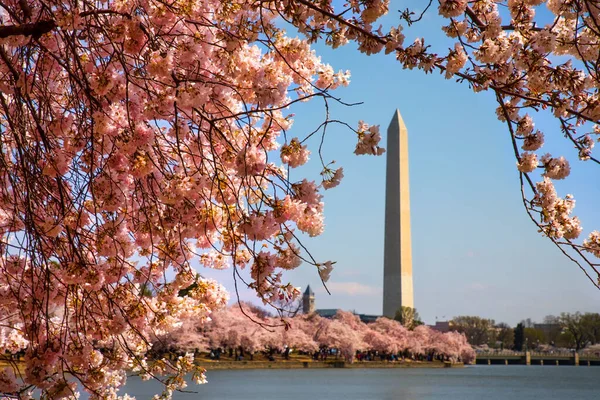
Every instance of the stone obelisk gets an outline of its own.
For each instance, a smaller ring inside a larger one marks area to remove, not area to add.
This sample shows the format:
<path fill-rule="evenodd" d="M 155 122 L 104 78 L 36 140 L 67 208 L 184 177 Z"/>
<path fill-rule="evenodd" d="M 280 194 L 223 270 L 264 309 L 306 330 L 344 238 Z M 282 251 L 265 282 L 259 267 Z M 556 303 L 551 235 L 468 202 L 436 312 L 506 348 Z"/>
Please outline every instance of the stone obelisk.
<path fill-rule="evenodd" d="M 397 109 L 387 131 L 386 192 L 385 215 L 384 265 L 383 316 L 393 318 L 397 310 L 402 306 L 414 308 L 412 266 L 409 180 L 408 157 L 408 133 L 399 111 Z"/>

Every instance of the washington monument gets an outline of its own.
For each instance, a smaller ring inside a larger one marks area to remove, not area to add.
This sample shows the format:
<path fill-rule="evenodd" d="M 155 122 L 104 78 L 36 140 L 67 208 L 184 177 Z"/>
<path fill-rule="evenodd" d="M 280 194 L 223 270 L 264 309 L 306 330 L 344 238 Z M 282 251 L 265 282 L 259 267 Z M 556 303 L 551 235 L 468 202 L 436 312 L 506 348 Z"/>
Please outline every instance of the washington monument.
<path fill-rule="evenodd" d="M 402 306 L 414 308 L 412 266 L 409 180 L 408 157 L 408 136 L 406 127 L 398 110 L 397 109 L 387 131 L 386 191 L 385 214 L 384 266 L 383 316 L 393 318 L 397 310 Z"/>

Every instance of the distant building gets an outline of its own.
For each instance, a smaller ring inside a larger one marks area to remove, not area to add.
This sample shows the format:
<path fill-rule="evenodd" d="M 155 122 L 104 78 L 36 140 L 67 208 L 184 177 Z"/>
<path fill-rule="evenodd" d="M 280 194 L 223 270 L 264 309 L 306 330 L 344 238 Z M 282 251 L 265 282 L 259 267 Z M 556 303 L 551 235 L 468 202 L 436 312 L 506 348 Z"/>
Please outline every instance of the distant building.
<path fill-rule="evenodd" d="M 552 344 L 557 340 L 563 331 L 563 327 L 557 323 L 534 323 L 533 325 L 534 329 L 541 331 L 544 335 L 546 340 Z"/>
<path fill-rule="evenodd" d="M 331 319 L 336 315 L 338 311 L 343 311 L 340 309 L 318 309 L 314 312 L 320 316 L 324 318 Z M 382 316 L 376 315 L 358 314 L 352 311 L 353 314 L 359 317 L 360 321 L 364 323 L 369 323 L 374 322 Z"/>
<path fill-rule="evenodd" d="M 303 307 L 303 313 L 306 314 L 310 314 L 314 312 L 315 310 L 315 296 L 313 291 L 311 290 L 310 285 L 308 285 L 303 295 L 303 303 L 302 301 Z"/>
<path fill-rule="evenodd" d="M 549 333 L 553 331 L 557 331 L 558 329 L 559 333 L 563 329 L 561 325 L 557 323 L 534 323 L 533 325 L 534 329 L 540 330 L 544 332 L 545 333 Z"/>
<path fill-rule="evenodd" d="M 340 309 L 315 309 L 315 293 L 311 290 L 310 285 L 308 285 L 303 295 L 303 313 L 306 314 L 316 313 L 318 315 L 324 318 L 331 319 L 336 315 L 338 311 L 344 311 Z M 375 321 L 382 316 L 376 315 L 358 314 L 352 311 L 353 314 L 358 316 L 362 322 L 367 323 L 375 322 Z"/>
<path fill-rule="evenodd" d="M 376 315 L 371 315 L 361 314 L 357 314 L 362 322 L 364 323 L 368 323 L 375 322 L 377 319 L 381 317 L 382 316 Z"/>
<path fill-rule="evenodd" d="M 324 318 L 328 318 L 329 319 L 333 318 L 340 309 L 317 309 L 315 312 L 320 316 Z"/>
<path fill-rule="evenodd" d="M 430 328 L 443 333 L 449 332 L 451 330 L 450 325 L 450 321 L 436 321 L 435 325 L 429 325 Z"/>

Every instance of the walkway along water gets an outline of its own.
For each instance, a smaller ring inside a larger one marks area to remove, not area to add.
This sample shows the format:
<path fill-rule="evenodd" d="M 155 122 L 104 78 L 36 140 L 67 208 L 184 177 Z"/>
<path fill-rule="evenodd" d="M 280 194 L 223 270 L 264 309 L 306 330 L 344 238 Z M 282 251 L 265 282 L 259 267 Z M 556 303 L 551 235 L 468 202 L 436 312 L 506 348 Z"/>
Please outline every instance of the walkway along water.
<path fill-rule="evenodd" d="M 476 364 L 485 364 L 490 365 L 503 364 L 508 365 L 512 364 L 527 365 L 560 365 L 583 366 L 600 366 L 600 356 L 593 354 L 565 353 L 546 353 L 530 352 L 498 352 L 476 353 Z"/>

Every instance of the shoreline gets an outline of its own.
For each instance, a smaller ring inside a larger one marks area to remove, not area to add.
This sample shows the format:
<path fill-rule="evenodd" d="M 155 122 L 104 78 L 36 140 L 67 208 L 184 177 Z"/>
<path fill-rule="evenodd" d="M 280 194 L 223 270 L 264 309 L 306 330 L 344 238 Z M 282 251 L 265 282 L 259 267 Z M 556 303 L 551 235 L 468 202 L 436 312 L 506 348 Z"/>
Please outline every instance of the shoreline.
<path fill-rule="evenodd" d="M 325 362 L 315 361 L 282 361 L 278 362 L 262 361 L 204 361 L 194 363 L 198 366 L 204 368 L 208 371 L 215 370 L 233 370 L 256 369 L 311 369 L 334 368 L 373 369 L 398 368 L 463 368 L 464 364 L 460 363 L 426 362 L 380 362 L 376 361 L 358 362 L 350 363 L 342 361 Z"/>
<path fill-rule="evenodd" d="M 248 360 L 238 361 L 227 360 L 223 361 L 201 360 L 195 359 L 195 365 L 205 369 L 210 372 L 212 370 L 241 370 L 264 369 L 313 369 L 336 368 L 363 369 L 415 368 L 464 368 L 464 363 L 454 363 L 435 361 L 399 361 L 394 362 L 382 361 L 367 361 L 350 363 L 343 361 L 287 361 L 283 360 L 275 361 L 252 361 Z M 0 361 L 0 368 L 16 366 L 20 372 L 25 365 L 20 361 L 9 363 L 5 361 Z"/>

